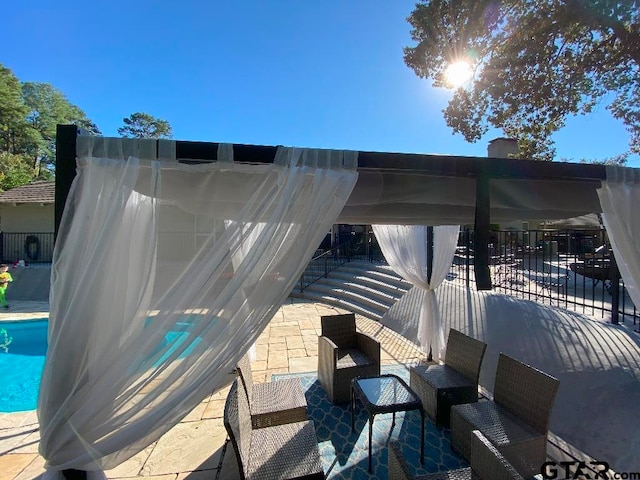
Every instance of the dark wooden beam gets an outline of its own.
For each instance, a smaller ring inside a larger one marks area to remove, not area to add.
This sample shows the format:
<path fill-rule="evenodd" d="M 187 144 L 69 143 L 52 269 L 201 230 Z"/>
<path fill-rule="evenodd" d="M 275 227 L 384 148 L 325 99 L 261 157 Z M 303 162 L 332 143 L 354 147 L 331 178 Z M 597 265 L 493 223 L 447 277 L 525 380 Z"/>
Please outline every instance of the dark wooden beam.
<path fill-rule="evenodd" d="M 78 133 L 78 128 L 74 125 L 57 125 L 56 136 L 56 153 L 54 211 L 54 242 L 58 234 L 59 228 L 67 197 L 76 174 L 76 141 Z"/>
<path fill-rule="evenodd" d="M 474 238 L 474 271 L 477 290 L 492 290 L 492 285 L 489 266 L 489 253 L 488 246 L 490 239 L 490 197 L 489 176 L 480 174 L 476 180 L 476 200 L 475 215 Z"/>
<path fill-rule="evenodd" d="M 404 153 L 372 152 L 358 152 L 358 168 L 429 175 L 464 177 L 477 177 L 481 172 L 489 178 L 519 179 L 584 180 L 600 181 L 606 178 L 606 167 L 601 165 L 535 161 L 523 159 L 513 159 Z M 218 143 L 183 141 L 176 141 L 176 154 L 178 159 L 214 161 L 217 157 Z M 234 157 L 237 162 L 272 163 L 277 150 L 277 146 L 269 146 L 234 144 Z"/>

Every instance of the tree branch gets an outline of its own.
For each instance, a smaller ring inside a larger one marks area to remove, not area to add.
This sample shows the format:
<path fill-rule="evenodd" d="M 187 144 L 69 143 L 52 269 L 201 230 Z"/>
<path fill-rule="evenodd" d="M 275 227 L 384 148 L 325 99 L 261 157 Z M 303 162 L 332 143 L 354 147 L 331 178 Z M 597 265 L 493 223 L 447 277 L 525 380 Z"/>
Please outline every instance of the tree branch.
<path fill-rule="evenodd" d="M 565 0 L 565 4 L 567 11 L 567 15 L 572 16 L 585 25 L 593 27 L 606 33 L 613 32 L 621 44 L 625 53 L 640 67 L 640 34 L 636 31 L 631 31 L 619 20 L 604 13 L 595 11 L 588 7 L 589 3 L 581 0 Z"/>

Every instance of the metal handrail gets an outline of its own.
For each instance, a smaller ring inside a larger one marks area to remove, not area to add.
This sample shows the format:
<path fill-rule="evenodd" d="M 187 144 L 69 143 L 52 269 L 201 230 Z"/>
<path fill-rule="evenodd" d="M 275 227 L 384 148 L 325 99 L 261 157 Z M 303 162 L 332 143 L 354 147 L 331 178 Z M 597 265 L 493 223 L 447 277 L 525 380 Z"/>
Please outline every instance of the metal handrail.
<path fill-rule="evenodd" d="M 352 253 L 351 242 L 345 242 L 326 251 L 314 257 L 308 264 L 300 278 L 300 292 L 315 282 L 322 278 L 326 278 L 330 272 L 336 269 L 342 265 L 352 260 Z"/>

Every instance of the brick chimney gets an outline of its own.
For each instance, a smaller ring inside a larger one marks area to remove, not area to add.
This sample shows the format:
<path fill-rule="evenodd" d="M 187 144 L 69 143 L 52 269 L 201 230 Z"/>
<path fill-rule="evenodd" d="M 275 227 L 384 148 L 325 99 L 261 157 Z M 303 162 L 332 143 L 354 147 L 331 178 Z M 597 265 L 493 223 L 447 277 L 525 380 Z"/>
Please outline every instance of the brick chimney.
<path fill-rule="evenodd" d="M 520 157 L 517 140 L 512 138 L 501 137 L 488 141 L 488 157 L 493 158 L 518 158 Z"/>

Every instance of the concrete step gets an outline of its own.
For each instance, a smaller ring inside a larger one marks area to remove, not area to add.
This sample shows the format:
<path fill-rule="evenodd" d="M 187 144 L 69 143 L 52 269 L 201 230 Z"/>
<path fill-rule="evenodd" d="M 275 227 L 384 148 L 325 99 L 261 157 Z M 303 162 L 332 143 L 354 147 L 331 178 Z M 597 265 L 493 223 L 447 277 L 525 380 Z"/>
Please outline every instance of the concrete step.
<path fill-rule="evenodd" d="M 356 292 L 360 295 L 382 304 L 387 305 L 391 305 L 397 301 L 406 291 L 393 286 L 387 286 L 377 281 L 371 281 L 365 277 L 361 276 L 356 277 L 350 276 L 343 278 L 336 276 L 331 276 L 318 282 L 320 288 L 338 291 L 343 290 L 346 292 Z"/>
<path fill-rule="evenodd" d="M 411 288 L 411 284 L 402 279 L 387 265 L 364 262 L 349 262 L 328 274 L 327 278 L 322 278 L 310 285 L 301 293 L 298 284 L 291 293 L 291 296 L 317 301 L 337 306 L 360 314 L 376 320 L 381 319 L 388 309 Z"/>
<path fill-rule="evenodd" d="M 322 294 L 316 291 L 306 289 L 303 295 L 299 295 L 295 291 L 291 293 L 291 297 L 303 298 L 312 301 L 335 306 L 351 312 L 365 316 L 374 320 L 380 321 L 387 310 L 386 308 L 378 311 L 372 310 L 369 306 L 365 306 L 340 296 Z"/>
<path fill-rule="evenodd" d="M 333 285 L 322 282 L 319 282 L 309 287 L 315 292 L 327 296 L 335 296 L 360 305 L 373 311 L 385 311 L 398 300 L 390 297 L 382 299 L 379 297 L 374 297 L 370 291 L 351 285 Z"/>

